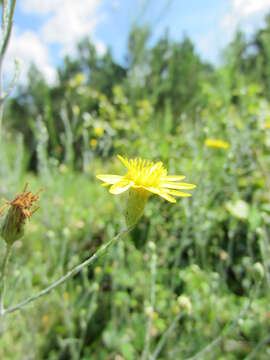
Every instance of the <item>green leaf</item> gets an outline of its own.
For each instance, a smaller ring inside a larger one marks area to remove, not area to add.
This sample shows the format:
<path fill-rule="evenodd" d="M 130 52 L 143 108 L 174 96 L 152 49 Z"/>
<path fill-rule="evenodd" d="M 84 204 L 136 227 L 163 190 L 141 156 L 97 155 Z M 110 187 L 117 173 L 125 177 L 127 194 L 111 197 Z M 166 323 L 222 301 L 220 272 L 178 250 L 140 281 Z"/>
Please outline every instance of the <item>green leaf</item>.
<path fill-rule="evenodd" d="M 249 210 L 249 206 L 248 203 L 242 200 L 237 200 L 234 202 L 227 202 L 225 206 L 225 207 L 230 214 L 234 217 L 241 220 L 246 220 L 248 217 Z"/>

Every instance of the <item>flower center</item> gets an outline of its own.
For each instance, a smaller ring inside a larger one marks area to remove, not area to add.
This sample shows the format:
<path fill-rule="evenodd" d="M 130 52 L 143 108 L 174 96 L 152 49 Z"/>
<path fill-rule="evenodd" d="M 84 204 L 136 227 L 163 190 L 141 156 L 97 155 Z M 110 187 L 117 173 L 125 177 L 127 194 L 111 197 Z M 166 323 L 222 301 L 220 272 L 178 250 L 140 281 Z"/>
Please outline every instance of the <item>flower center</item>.
<path fill-rule="evenodd" d="M 155 164 L 141 159 L 133 159 L 129 161 L 128 171 L 124 178 L 134 182 L 135 185 L 140 186 L 153 187 L 157 187 L 160 183 L 161 177 L 166 176 L 167 172 L 163 165 L 161 161 Z"/>

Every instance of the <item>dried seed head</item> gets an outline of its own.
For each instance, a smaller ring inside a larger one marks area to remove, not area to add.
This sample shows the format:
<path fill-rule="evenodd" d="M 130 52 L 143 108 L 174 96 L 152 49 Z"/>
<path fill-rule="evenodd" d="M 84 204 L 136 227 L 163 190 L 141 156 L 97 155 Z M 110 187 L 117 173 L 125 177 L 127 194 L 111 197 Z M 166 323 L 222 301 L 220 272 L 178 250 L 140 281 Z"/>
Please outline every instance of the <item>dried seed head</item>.
<path fill-rule="evenodd" d="M 3 223 L 0 234 L 3 237 L 7 244 L 11 245 L 17 240 L 21 238 L 24 234 L 24 227 L 26 219 L 30 219 L 35 212 L 40 208 L 34 205 L 39 199 L 41 189 L 37 194 L 33 194 L 31 191 L 27 191 L 28 183 L 26 183 L 23 192 L 19 194 L 11 201 L 7 201 L 5 205 L 0 209 L 0 216 L 8 207 L 8 211 Z"/>

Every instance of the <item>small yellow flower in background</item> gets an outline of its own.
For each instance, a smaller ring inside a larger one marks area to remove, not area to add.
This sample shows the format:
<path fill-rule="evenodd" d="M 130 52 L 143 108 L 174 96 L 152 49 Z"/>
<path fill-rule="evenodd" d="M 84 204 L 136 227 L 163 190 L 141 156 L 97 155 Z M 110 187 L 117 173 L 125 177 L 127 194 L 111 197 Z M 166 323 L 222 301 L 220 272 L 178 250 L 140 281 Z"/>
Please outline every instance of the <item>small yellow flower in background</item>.
<path fill-rule="evenodd" d="M 77 73 L 74 78 L 73 78 L 69 81 L 69 85 L 72 87 L 77 87 L 81 85 L 82 85 L 83 82 L 85 82 L 86 78 L 84 74 L 82 73 Z"/>
<path fill-rule="evenodd" d="M 98 275 L 102 273 L 102 268 L 99 266 L 97 266 L 94 270 L 95 274 Z"/>
<path fill-rule="evenodd" d="M 104 128 L 102 127 L 96 127 L 95 126 L 94 131 L 95 136 L 100 137 L 102 137 L 104 133 Z"/>
<path fill-rule="evenodd" d="M 41 321 L 44 328 L 46 329 L 50 326 L 49 325 L 50 320 L 48 315 L 46 314 L 45 313 L 42 317 Z"/>
<path fill-rule="evenodd" d="M 60 173 L 64 173 L 62 174 L 67 173 L 68 169 L 68 167 L 64 164 L 60 164 L 59 169 Z"/>
<path fill-rule="evenodd" d="M 69 302 L 69 294 L 66 290 L 66 292 L 64 292 L 63 297 L 65 302 Z"/>
<path fill-rule="evenodd" d="M 129 190 L 129 196 L 128 200 L 126 217 L 127 225 L 131 226 L 135 225 L 140 217 L 142 216 L 145 205 L 150 195 L 155 194 L 172 203 L 177 202 L 173 196 L 184 197 L 192 196 L 190 195 L 192 194 L 178 190 L 190 190 L 195 188 L 195 185 L 187 183 L 177 182 L 183 180 L 186 176 L 167 175 L 167 171 L 162 162 L 153 163 L 139 158 L 131 159 L 129 160 L 119 155 L 117 156 L 127 169 L 127 173 L 123 176 L 117 175 L 97 175 L 97 178 L 105 183 L 105 185 L 111 185 L 110 189 L 110 193 L 117 195 Z"/>
<path fill-rule="evenodd" d="M 265 129 L 270 129 L 270 120 L 267 120 L 264 125 Z"/>
<path fill-rule="evenodd" d="M 72 108 L 72 110 L 75 116 L 78 116 L 80 113 L 80 107 L 78 105 L 74 105 Z"/>
<path fill-rule="evenodd" d="M 97 143 L 98 143 L 96 139 L 91 139 L 90 142 L 90 147 L 91 145 L 92 149 L 95 149 L 97 145 Z"/>
<path fill-rule="evenodd" d="M 229 147 L 229 143 L 226 142 L 220 139 L 206 139 L 205 144 L 208 147 L 217 148 L 228 149 Z"/>

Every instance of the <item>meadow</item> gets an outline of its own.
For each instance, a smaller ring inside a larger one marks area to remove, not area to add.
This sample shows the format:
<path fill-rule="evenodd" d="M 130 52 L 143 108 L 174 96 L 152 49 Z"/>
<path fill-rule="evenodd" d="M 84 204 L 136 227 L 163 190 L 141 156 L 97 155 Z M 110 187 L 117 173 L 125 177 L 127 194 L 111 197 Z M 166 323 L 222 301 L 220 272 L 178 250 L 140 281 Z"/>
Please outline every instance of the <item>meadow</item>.
<path fill-rule="evenodd" d="M 102 56 L 98 55 L 89 39 L 84 39 L 78 46 L 77 58 L 65 58 L 58 70 L 58 82 L 50 86 L 35 66 L 30 70 L 27 84 L 18 87 L 5 105 L 0 153 L 0 195 L 3 204 L 22 191 L 26 183 L 34 194 L 41 189 L 39 209 L 25 225 L 25 235 L 13 244 L 7 270 L 5 307 L 9 308 L 45 288 L 86 259 L 125 228 L 126 194 L 113 195 L 96 179 L 97 174 L 125 174 L 125 169 L 116 155 L 164 162 L 169 174 L 186 175 L 185 182 L 197 185 L 189 198 L 180 197 L 173 204 L 155 195 L 149 198 L 142 217 L 129 233 L 117 239 L 97 260 L 46 295 L 14 312 L 0 317 L 0 359 L 9 360 L 38 359 L 105 360 L 203 359 L 208 360 L 269 359 L 270 355 L 270 267 L 269 225 L 270 221 L 270 46 L 270 17 L 249 41 L 241 32 L 236 33 L 233 41 L 224 52 L 224 62 L 216 67 L 201 60 L 189 38 L 176 42 L 166 33 L 151 47 L 146 44 L 151 33 L 148 28 L 134 27 L 130 33 L 126 66 L 117 63 L 109 50 Z M 0 240 L 0 260 L 4 257 L 6 243 Z M 7 212 L 3 212 L 1 219 L 3 226 Z"/>

